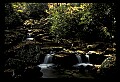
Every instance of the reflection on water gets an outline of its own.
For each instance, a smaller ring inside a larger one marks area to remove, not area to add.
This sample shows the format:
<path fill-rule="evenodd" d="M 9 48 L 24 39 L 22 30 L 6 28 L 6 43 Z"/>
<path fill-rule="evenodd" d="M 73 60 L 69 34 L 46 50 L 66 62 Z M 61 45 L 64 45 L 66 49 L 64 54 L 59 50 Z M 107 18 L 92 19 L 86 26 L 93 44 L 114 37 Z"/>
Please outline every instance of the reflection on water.
<path fill-rule="evenodd" d="M 57 66 L 53 64 L 41 64 L 37 66 L 41 67 L 41 71 L 43 74 L 42 78 L 58 78 L 60 74 L 57 72 L 58 71 L 54 69 L 54 66 Z"/>

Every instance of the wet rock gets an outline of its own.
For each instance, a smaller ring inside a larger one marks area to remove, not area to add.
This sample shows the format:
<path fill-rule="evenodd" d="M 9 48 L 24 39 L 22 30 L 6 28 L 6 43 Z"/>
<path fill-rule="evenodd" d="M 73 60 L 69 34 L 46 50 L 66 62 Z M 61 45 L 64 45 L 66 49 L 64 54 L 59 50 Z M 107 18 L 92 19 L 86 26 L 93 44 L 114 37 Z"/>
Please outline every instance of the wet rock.
<path fill-rule="evenodd" d="M 104 52 L 104 54 L 115 54 L 116 50 L 116 48 L 107 48 Z"/>
<path fill-rule="evenodd" d="M 98 55 L 100 54 L 89 54 L 90 63 L 99 65 L 103 62 L 106 57 L 102 54 Z"/>
<path fill-rule="evenodd" d="M 107 58 L 102 62 L 101 67 L 102 68 L 109 68 L 113 66 L 115 66 L 116 56 L 111 56 Z"/>
<path fill-rule="evenodd" d="M 112 56 L 107 58 L 102 62 L 100 69 L 100 74 L 99 72 L 100 78 L 106 78 L 104 79 L 110 78 L 111 79 L 112 78 L 116 78 L 116 72 L 117 70 L 116 65 L 115 61 L 116 63 L 116 56 Z M 113 77 L 113 76 L 114 76 L 115 77 Z"/>

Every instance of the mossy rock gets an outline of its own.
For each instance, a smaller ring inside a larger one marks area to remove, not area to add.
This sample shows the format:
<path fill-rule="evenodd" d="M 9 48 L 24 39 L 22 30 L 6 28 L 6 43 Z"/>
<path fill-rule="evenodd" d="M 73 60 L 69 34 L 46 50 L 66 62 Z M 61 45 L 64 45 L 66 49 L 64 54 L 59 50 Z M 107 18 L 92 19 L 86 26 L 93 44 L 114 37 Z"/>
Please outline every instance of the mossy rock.
<path fill-rule="evenodd" d="M 107 58 L 102 62 L 101 66 L 101 70 L 103 68 L 110 68 L 111 66 L 115 66 L 116 56 L 111 56 Z"/>

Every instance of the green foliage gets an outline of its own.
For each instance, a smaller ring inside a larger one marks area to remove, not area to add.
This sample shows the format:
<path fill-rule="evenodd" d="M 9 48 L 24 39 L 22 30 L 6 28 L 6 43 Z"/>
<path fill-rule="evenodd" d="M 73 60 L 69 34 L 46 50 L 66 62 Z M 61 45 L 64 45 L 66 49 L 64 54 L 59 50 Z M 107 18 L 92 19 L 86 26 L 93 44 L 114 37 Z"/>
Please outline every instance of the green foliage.
<path fill-rule="evenodd" d="M 20 6 L 21 7 L 19 4 L 21 3 L 6 3 L 5 6 L 5 23 L 6 27 L 15 28 L 17 27 L 15 26 L 19 26 L 22 25 L 23 21 L 22 17 L 23 19 L 24 17 L 24 13 L 23 15 L 21 11 L 23 10 L 20 10 Z"/>
<path fill-rule="evenodd" d="M 102 41 L 109 41 L 114 38 L 111 37 L 114 36 L 115 36 L 116 21 L 115 16 L 115 4 L 113 3 L 63 3 L 53 3 L 53 6 L 49 7 L 48 3 L 21 3 L 15 2 L 17 3 L 6 3 L 5 6 L 5 23 L 6 27 L 10 27 L 10 26 L 14 28 L 23 24 L 24 21 L 30 19 L 36 19 L 38 20 L 42 18 L 46 18 L 48 15 L 48 19 L 47 21 L 49 25 L 47 28 L 51 31 L 49 32 L 55 36 L 57 36 L 60 38 L 65 38 L 70 39 L 74 38 L 81 39 L 88 41 L 91 40 L 91 41 L 95 40 Z"/>
<path fill-rule="evenodd" d="M 108 41 L 106 40 L 110 41 L 111 37 L 114 36 L 115 32 L 115 13 L 114 15 L 115 11 L 115 7 L 114 3 L 94 3 L 90 11 L 92 14 L 92 22 L 89 24 L 96 28 L 93 29 L 100 30 L 98 33 L 95 34 L 99 35 L 99 39 L 103 39 L 103 41 Z"/>
<path fill-rule="evenodd" d="M 113 3 L 78 3 L 80 4 L 74 3 L 70 3 L 70 5 L 64 5 L 56 6 L 50 9 L 49 12 L 50 12 L 49 19 L 50 19 L 49 21 L 52 25 L 50 29 L 50 31 L 53 35 L 57 35 L 61 38 L 68 38 L 69 35 L 69 38 L 74 38 L 83 39 L 87 41 L 103 41 L 107 41 L 108 38 L 108 42 L 111 38 L 111 36 L 114 36 L 115 32 L 115 18 L 114 11 L 115 13 L 114 7 L 115 7 Z"/>
<path fill-rule="evenodd" d="M 88 10 L 90 9 L 88 8 L 85 9 L 85 7 L 83 10 L 78 7 L 76 7 L 76 6 L 72 4 L 72 6 L 70 5 L 64 5 L 58 6 L 49 10 L 50 11 L 49 20 L 52 25 L 50 29 L 50 31 L 53 35 L 57 35 L 61 38 L 67 38 L 71 39 L 69 38 L 75 38 L 73 37 L 81 38 L 77 36 L 81 36 L 81 33 L 83 33 L 82 31 L 83 27 L 81 26 L 86 24 L 87 25 L 91 20 L 90 21 L 91 15 L 91 14 Z"/>
<path fill-rule="evenodd" d="M 47 3 L 27 3 L 23 2 L 19 3 L 20 2 L 16 2 L 14 3 L 6 3 L 5 6 L 5 23 L 6 27 L 15 28 L 17 27 L 15 26 L 19 26 L 22 25 L 24 21 L 30 18 L 37 19 L 41 19 L 41 17 L 46 17 L 47 15 L 45 11 L 48 7 L 47 8 Z"/>
<path fill-rule="evenodd" d="M 27 3 L 27 9 L 26 13 L 28 14 L 29 18 L 39 19 L 43 17 L 46 17 L 47 16 L 47 12 L 46 14 L 45 10 L 48 9 L 47 3 Z"/>
<path fill-rule="evenodd" d="M 65 13 L 63 12 L 67 9 L 66 8 L 65 6 L 61 6 L 54 9 L 49 10 L 53 12 L 49 17 L 49 20 L 52 25 L 50 29 L 50 32 L 54 34 L 54 35 L 58 34 L 57 35 L 61 36 L 61 32 L 62 34 L 62 36 L 66 34 L 66 32 L 67 32 L 65 27 L 66 27 L 68 23 L 67 22 L 67 17 Z"/>

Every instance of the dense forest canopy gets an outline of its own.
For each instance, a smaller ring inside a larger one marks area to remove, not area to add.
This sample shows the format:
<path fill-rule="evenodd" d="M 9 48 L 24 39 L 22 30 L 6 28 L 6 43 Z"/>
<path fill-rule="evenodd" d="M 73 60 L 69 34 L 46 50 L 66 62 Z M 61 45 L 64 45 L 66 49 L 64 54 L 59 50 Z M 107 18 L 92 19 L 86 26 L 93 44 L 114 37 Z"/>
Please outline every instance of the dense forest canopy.
<path fill-rule="evenodd" d="M 108 42 L 109 41 L 114 40 L 116 24 L 115 11 L 115 4 L 113 3 L 30 3 L 20 2 L 22 3 L 17 2 L 15 3 L 6 3 L 5 6 L 5 24 L 6 28 L 10 29 L 14 29 L 18 26 L 22 26 L 25 21 L 29 19 L 40 20 L 42 19 L 45 20 L 47 19 L 47 21 L 44 21 L 48 24 L 47 28 L 48 28 L 50 33 L 55 36 L 60 38 L 57 39 L 59 40 L 64 38 L 76 40 L 95 41 L 104 41 Z"/>

